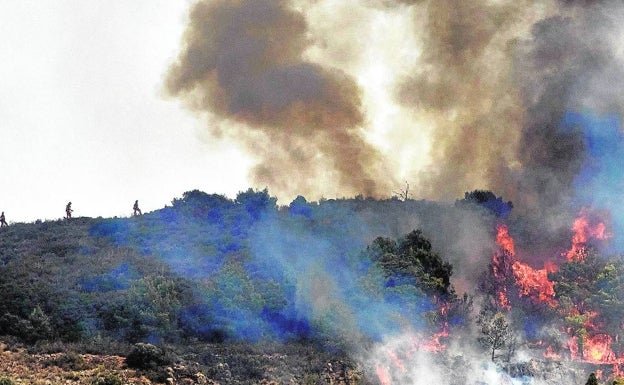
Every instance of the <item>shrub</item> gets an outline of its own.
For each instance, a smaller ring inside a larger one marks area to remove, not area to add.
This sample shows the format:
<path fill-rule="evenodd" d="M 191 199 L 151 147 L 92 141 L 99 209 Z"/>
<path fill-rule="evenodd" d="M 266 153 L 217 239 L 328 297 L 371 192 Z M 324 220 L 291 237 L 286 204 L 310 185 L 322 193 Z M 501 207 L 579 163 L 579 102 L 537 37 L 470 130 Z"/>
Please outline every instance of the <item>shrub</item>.
<path fill-rule="evenodd" d="M 14 383 L 11 379 L 4 377 L 0 377 L 0 385 L 14 385 Z"/>
<path fill-rule="evenodd" d="M 89 368 L 89 364 L 82 356 L 78 354 L 73 352 L 64 353 L 54 358 L 49 359 L 42 363 L 45 366 L 49 366 L 51 365 L 56 366 L 66 371 L 80 371 L 85 370 Z"/>
<path fill-rule="evenodd" d="M 126 363 L 129 367 L 141 369 L 154 369 L 160 366 L 168 364 L 170 361 L 163 350 L 156 346 L 148 343 L 136 343 L 133 349 L 126 358 Z"/>
<path fill-rule="evenodd" d="M 96 378 L 92 383 L 92 385 L 122 385 L 122 381 L 118 375 L 114 374 L 106 374 L 106 375 Z"/>
<path fill-rule="evenodd" d="M 317 374 L 305 374 L 302 380 L 302 384 L 305 385 L 314 385 L 319 384 L 321 383 L 321 379 L 319 375 Z"/>

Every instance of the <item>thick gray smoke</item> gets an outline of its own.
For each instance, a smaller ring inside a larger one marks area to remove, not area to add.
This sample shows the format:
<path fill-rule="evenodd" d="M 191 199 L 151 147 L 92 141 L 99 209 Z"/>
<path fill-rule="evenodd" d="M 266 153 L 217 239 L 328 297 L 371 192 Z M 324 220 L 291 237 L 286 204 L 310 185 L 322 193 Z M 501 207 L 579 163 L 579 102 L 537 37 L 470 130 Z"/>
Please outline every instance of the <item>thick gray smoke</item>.
<path fill-rule="evenodd" d="M 320 180 L 328 184 L 333 183 L 346 195 L 379 195 L 386 187 L 377 177 L 380 154 L 365 141 L 360 130 L 364 119 L 358 87 L 350 76 L 339 69 L 327 68 L 305 60 L 302 55 L 310 43 L 304 16 L 291 8 L 288 0 L 224 1 L 199 1 L 191 10 L 183 48 L 177 62 L 171 67 L 167 80 L 167 89 L 170 94 L 183 98 L 195 109 L 212 113 L 226 121 L 241 123 L 241 125 L 227 125 L 228 134 L 243 142 L 260 161 L 253 173 L 254 180 L 276 191 L 287 191 L 313 195 Z"/>
<path fill-rule="evenodd" d="M 519 144 L 518 160 L 523 165 L 522 172 L 517 179 L 519 200 L 526 208 L 540 213 L 537 217 L 540 221 L 554 228 L 570 223 L 570 208 L 579 189 L 583 188 L 577 181 L 577 177 L 584 164 L 589 161 L 587 134 L 582 127 L 567 127 L 562 124 L 568 113 L 608 114 L 621 114 L 624 101 L 617 91 L 624 83 L 621 55 L 616 53 L 618 49 L 613 43 L 614 36 L 622 36 L 616 21 L 622 14 L 622 3 L 609 2 L 609 4 L 595 5 L 587 7 L 565 7 L 562 12 L 539 21 L 532 28 L 530 38 L 519 43 L 515 50 L 515 79 L 522 93 L 522 101 L 526 111 Z M 591 2 L 574 2 L 574 4 L 586 4 Z"/>
<path fill-rule="evenodd" d="M 409 181 L 415 198 L 453 200 L 474 189 L 489 189 L 515 204 L 514 212 L 533 218 L 539 232 L 555 232 L 568 228 L 575 213 L 576 178 L 588 155 L 583 130 L 562 126 L 562 121 L 569 112 L 621 113 L 624 102 L 618 91 L 624 80 L 620 41 L 622 5 L 617 1 L 455 0 L 267 0 L 247 1 L 203 0 L 192 7 L 180 55 L 169 71 L 166 83 L 168 93 L 184 100 L 191 108 L 215 118 L 210 129 L 242 143 L 258 162 L 250 174 L 255 185 L 268 188 L 281 199 L 291 199 L 300 194 L 310 198 L 357 195 L 388 197 L 403 179 Z"/>
<path fill-rule="evenodd" d="M 419 71 L 399 82 L 397 98 L 401 103 L 427 113 L 433 112 L 432 123 L 434 127 L 432 134 L 431 166 L 421 171 L 422 184 L 427 196 L 450 199 L 458 197 L 473 186 L 486 186 L 510 197 L 511 191 L 502 180 L 517 165 L 516 153 L 523 113 L 510 71 L 511 65 L 511 50 L 509 44 L 523 26 L 524 18 L 521 2 L 500 2 L 480 1 L 460 2 L 449 0 L 416 2 L 424 9 L 413 22 L 425 24 L 422 34 L 423 48 Z"/>
<path fill-rule="evenodd" d="M 415 4 L 420 10 L 415 21 L 424 25 L 422 36 L 424 45 L 419 70 L 399 83 L 396 96 L 399 102 L 424 113 L 434 112 L 430 166 L 420 172 L 421 187 L 425 195 L 434 198 L 452 198 L 476 186 L 493 190 L 514 202 L 517 212 L 535 219 L 536 231 L 560 230 L 568 227 L 575 212 L 576 177 L 587 158 L 587 144 L 583 130 L 563 126 L 562 122 L 568 113 L 621 114 L 624 103 L 617 91 L 624 82 L 621 50 L 614 42 L 615 36 L 622 36 L 617 20 L 622 14 L 622 3 L 610 1 L 564 1 L 551 3 L 534 1 L 479 1 L 463 2 L 442 0 L 438 1 L 397 1 L 403 4 Z"/>
<path fill-rule="evenodd" d="M 210 129 L 240 142 L 259 160 L 251 175 L 256 183 L 282 198 L 303 195 L 314 200 L 322 195 L 345 196 L 352 195 L 387 196 L 397 187 L 396 180 L 408 180 L 416 198 L 453 200 L 474 189 L 489 189 L 514 203 L 514 213 L 521 213 L 527 226 L 514 235 L 521 250 L 569 243 L 569 229 L 576 211 L 577 178 L 590 154 L 584 129 L 563 124 L 569 113 L 623 114 L 624 56 L 620 43 L 623 34 L 624 7 L 620 1 L 506 0 L 204 0 L 193 5 L 180 55 L 170 69 L 166 84 L 169 93 L 184 100 L 191 108 L 215 118 L 218 123 Z M 469 217 L 450 216 L 431 237 L 459 271 L 461 288 L 471 288 L 484 259 L 489 260 L 490 229 Z M 380 382 L 384 375 L 403 383 L 445 382 L 445 366 L 435 366 L 425 354 L 388 363 L 386 348 L 396 351 L 396 341 L 387 339 L 369 357 L 373 367 L 381 362 Z M 465 372 L 474 374 L 474 383 L 504 383 L 511 380 L 494 367 L 481 365 L 489 360 L 477 357 L 459 347 L 449 350 L 467 359 Z M 333 280 L 319 280 L 320 273 L 313 271 L 301 288 L 319 308 L 331 308 L 335 301 Z M 426 229 L 435 222 L 426 215 L 414 216 L 410 225 Z M 397 44 L 396 28 L 408 20 L 404 44 Z M 581 383 L 562 374 L 557 380 L 536 383 Z M 400 234 L 410 230 L 397 225 L 386 232 Z M 391 116 L 394 110 L 405 114 L 403 119 Z M 424 137 L 428 147 L 412 139 Z M 274 246 L 274 242 L 257 242 L 264 247 Z M 465 231 L 446 231 L 460 225 Z M 267 250 L 266 255 L 280 255 L 274 250 Z"/>

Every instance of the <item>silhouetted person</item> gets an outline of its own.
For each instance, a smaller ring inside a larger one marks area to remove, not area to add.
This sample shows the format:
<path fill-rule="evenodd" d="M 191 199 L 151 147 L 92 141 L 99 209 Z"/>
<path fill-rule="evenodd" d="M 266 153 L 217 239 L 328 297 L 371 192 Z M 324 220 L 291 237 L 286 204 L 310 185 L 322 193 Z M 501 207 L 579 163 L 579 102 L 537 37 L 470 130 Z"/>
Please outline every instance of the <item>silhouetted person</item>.
<path fill-rule="evenodd" d="M 0 215 L 0 227 L 4 227 L 9 225 L 8 224 L 5 219 L 5 215 L 3 211 Z"/>
<path fill-rule="evenodd" d="M 138 200 L 136 200 L 133 207 L 133 215 L 142 215 L 142 213 L 140 209 L 138 204 Z"/>
<path fill-rule="evenodd" d="M 69 219 L 71 218 L 71 214 L 73 211 L 71 207 L 72 202 L 69 202 L 66 206 L 66 218 Z"/>

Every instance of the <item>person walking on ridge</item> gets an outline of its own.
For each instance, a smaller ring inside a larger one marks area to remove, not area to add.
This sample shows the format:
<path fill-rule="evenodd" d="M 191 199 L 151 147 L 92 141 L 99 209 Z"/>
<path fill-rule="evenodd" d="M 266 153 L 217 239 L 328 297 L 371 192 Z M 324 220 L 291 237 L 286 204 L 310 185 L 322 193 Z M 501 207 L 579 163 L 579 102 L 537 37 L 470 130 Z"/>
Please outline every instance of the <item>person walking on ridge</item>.
<path fill-rule="evenodd" d="M 5 219 L 5 215 L 3 211 L 0 215 L 0 227 L 4 227 L 9 225 L 8 224 Z"/>
<path fill-rule="evenodd" d="M 138 204 L 138 200 L 136 200 L 133 207 L 133 216 L 140 215 L 142 215 L 142 213 L 140 209 Z"/>
<path fill-rule="evenodd" d="M 71 218 L 71 214 L 73 211 L 71 207 L 72 202 L 69 202 L 66 206 L 66 210 L 65 208 L 66 214 L 66 218 L 69 219 Z"/>

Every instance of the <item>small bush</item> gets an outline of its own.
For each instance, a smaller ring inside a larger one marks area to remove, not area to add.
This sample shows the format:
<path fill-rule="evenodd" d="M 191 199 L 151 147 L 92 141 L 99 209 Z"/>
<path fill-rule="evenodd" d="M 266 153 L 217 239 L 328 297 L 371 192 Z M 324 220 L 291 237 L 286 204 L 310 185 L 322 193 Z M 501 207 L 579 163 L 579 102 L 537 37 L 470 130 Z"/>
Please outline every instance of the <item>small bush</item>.
<path fill-rule="evenodd" d="M 14 385 L 14 383 L 11 379 L 4 377 L 0 377 L 0 385 Z"/>
<path fill-rule="evenodd" d="M 168 364 L 170 361 L 166 356 L 165 352 L 160 348 L 154 345 L 147 343 L 136 343 L 133 349 L 126 358 L 126 363 L 129 367 L 141 369 L 155 369 L 160 366 Z"/>
<path fill-rule="evenodd" d="M 302 384 L 305 385 L 314 385 L 321 384 L 321 379 L 319 375 L 317 374 L 305 374 L 302 380 Z"/>
<path fill-rule="evenodd" d="M 85 370 L 89 368 L 87 361 L 82 356 L 78 354 L 73 352 L 63 353 L 57 357 L 46 360 L 43 364 L 45 366 L 56 366 L 66 371 L 80 371 Z"/>
<path fill-rule="evenodd" d="M 122 385 L 122 381 L 118 375 L 114 374 L 107 374 L 99 377 L 92 382 L 92 385 Z"/>

